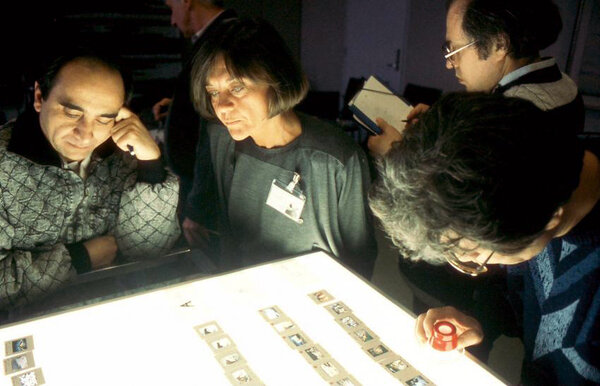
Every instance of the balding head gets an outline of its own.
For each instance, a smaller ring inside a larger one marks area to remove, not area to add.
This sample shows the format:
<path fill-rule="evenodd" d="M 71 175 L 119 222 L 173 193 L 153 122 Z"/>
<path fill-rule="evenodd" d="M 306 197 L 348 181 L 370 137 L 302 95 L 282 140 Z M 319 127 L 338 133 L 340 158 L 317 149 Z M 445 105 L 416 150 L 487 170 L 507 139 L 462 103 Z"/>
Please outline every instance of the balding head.
<path fill-rule="evenodd" d="M 210 21 L 220 13 L 223 9 L 223 0 L 165 0 L 165 4 L 171 9 L 171 25 L 179 29 L 184 37 L 190 38 L 199 31 L 206 27 Z"/>

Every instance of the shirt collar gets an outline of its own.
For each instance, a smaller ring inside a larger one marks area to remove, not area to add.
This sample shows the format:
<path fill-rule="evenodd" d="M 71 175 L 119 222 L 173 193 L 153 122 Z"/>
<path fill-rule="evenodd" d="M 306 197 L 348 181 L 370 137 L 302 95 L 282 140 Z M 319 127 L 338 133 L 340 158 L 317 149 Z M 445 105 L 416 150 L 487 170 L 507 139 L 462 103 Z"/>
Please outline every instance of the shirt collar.
<path fill-rule="evenodd" d="M 550 67 L 555 65 L 556 63 L 554 58 L 548 58 L 519 68 L 511 72 L 503 77 L 498 84 L 498 86 L 503 86 L 527 74 L 541 69 Z"/>
<path fill-rule="evenodd" d="M 65 169 L 73 171 L 79 175 L 84 180 L 87 176 L 87 169 L 91 161 L 92 153 L 90 153 L 84 160 L 80 161 L 66 161 L 61 155 L 62 167 Z"/>

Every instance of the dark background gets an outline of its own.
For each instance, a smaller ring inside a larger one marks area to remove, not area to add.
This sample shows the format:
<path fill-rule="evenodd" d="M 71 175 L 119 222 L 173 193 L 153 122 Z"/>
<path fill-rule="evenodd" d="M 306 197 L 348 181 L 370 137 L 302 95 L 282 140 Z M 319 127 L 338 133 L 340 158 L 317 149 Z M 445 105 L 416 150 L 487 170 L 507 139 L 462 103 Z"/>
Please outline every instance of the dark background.
<path fill-rule="evenodd" d="M 1 44 L 0 65 L 0 110 L 21 110 L 43 59 L 56 51 L 87 44 L 118 55 L 125 67 L 131 71 L 133 86 L 132 107 L 136 110 L 147 108 L 160 99 L 171 95 L 174 79 L 180 71 L 181 55 L 188 48 L 189 40 L 181 37 L 179 31 L 170 25 L 170 11 L 163 0 L 119 0 L 87 1 L 58 0 L 34 3 L 26 2 L 0 5 L 0 40 Z M 299 58 L 300 0 L 264 1 L 231 0 L 225 4 L 234 8 L 241 14 L 263 17 L 272 22 L 284 36 L 295 55 Z"/>
<path fill-rule="evenodd" d="M 21 106 L 24 95 L 31 86 L 40 63 L 51 51 L 67 49 L 82 44 L 93 43 L 103 48 L 117 52 L 122 56 L 125 66 L 132 69 L 135 81 L 135 90 L 138 95 L 145 94 L 150 90 L 164 90 L 172 82 L 166 78 L 177 73 L 177 67 L 184 42 L 169 24 L 169 15 L 168 10 L 161 0 L 130 0 L 124 1 L 106 0 L 101 2 L 73 1 L 62 0 L 34 5 L 25 1 L 10 7 L 2 6 L 2 17 L 5 21 L 0 27 L 3 54 L 0 75 L 0 104 L 4 106 Z"/>
<path fill-rule="evenodd" d="M 322 116 L 335 117 L 347 96 L 346 92 L 353 79 L 377 75 L 392 90 L 405 96 L 410 86 L 427 87 L 440 92 L 461 89 L 452 72 L 446 69 L 439 50 L 445 34 L 444 0 L 226 0 L 226 5 L 243 15 L 260 16 L 271 22 L 284 38 L 308 75 L 312 91 L 308 100 Z M 23 108 L 24 97 L 33 84 L 33 73 L 47 52 L 59 47 L 68 48 L 82 41 L 99 43 L 121 55 L 125 63 L 132 71 L 134 86 L 132 106 L 139 113 L 163 97 L 171 96 L 173 81 L 180 69 L 180 56 L 188 43 L 170 24 L 170 13 L 163 0 L 112 0 L 92 1 L 57 0 L 53 1 L 24 2 L 0 1 L 0 122 L 3 114 L 10 118 Z M 557 42 L 542 54 L 556 57 L 560 68 L 576 81 L 584 95 L 586 106 L 586 131 L 600 131 L 600 0 L 553 0 L 559 5 L 564 26 Z M 398 69 L 390 72 L 390 64 L 397 58 Z"/>

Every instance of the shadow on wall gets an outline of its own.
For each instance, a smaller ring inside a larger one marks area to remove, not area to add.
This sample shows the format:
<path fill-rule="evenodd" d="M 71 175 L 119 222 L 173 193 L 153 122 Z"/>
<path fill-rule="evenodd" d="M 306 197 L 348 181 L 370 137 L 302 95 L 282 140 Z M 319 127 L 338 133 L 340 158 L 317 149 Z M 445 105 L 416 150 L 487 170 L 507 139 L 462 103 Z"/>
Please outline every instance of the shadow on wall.
<path fill-rule="evenodd" d="M 334 91 L 309 91 L 305 98 L 296 108 L 297 110 L 320 118 L 325 120 L 334 121 L 339 117 L 339 93 Z"/>

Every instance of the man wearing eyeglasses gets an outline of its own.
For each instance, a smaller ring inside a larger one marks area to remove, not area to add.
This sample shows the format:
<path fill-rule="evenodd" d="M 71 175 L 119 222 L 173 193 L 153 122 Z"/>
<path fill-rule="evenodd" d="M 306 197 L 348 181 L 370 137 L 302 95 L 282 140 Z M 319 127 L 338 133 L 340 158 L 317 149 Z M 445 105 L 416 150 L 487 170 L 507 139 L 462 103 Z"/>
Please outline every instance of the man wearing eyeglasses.
<path fill-rule="evenodd" d="M 482 341 L 486 320 L 500 318 L 501 333 L 520 336 L 526 348 L 522 376 L 523 384 L 559 384 L 570 385 L 600 382 L 600 180 L 600 145 L 580 141 L 528 101 L 496 95 L 462 93 L 445 95 L 413 125 L 405 130 L 403 140 L 392 148 L 380 161 L 381 178 L 373 186 L 370 193 L 370 206 L 392 239 L 403 251 L 404 256 L 438 265 L 449 263 L 464 274 L 485 276 L 489 265 L 502 265 L 509 271 L 504 288 L 494 302 L 480 304 L 469 310 L 470 316 L 452 307 L 434 308 L 419 316 L 416 325 L 416 335 L 424 342 L 431 336 L 434 323 L 443 319 L 457 326 L 459 347 L 472 346 Z"/>
<path fill-rule="evenodd" d="M 561 73 L 554 58 L 540 58 L 540 52 L 555 42 L 562 27 L 562 22 L 557 6 L 550 0 L 448 0 L 446 27 L 446 41 L 442 48 L 447 70 L 454 70 L 457 80 L 470 92 L 498 93 L 531 101 L 538 107 L 564 123 L 564 129 L 578 134 L 584 128 L 584 106 L 576 85 L 566 74 Z M 383 120 L 377 120 L 384 134 L 369 137 L 368 147 L 373 154 L 382 155 L 390 149 L 392 143 L 401 140 L 401 135 Z M 418 104 L 408 117 L 409 122 L 428 109 L 426 105 Z"/>

